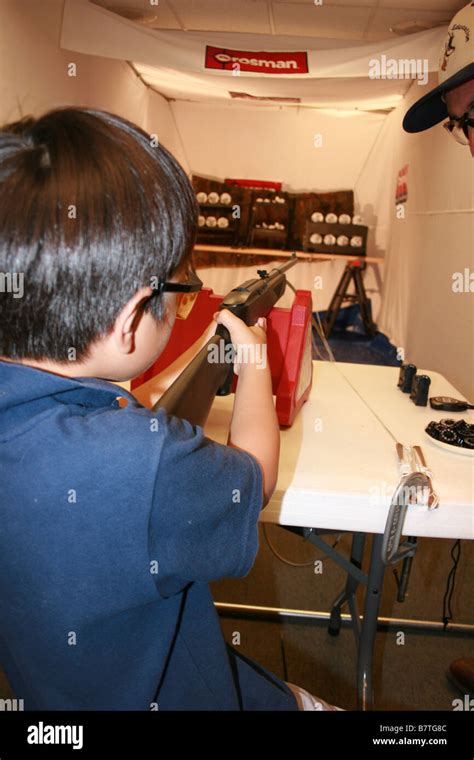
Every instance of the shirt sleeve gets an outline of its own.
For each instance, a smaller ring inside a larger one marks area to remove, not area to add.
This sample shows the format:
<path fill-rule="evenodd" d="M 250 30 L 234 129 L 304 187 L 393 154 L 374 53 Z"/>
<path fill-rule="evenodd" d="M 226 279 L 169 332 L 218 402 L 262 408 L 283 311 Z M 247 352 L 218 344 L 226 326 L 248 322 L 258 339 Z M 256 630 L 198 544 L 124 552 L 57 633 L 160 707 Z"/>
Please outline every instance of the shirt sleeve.
<path fill-rule="evenodd" d="M 205 436 L 202 427 L 163 413 L 161 424 L 165 426 L 163 445 L 156 476 L 149 534 L 150 559 L 156 561 L 157 572 L 154 577 L 159 593 L 163 596 L 169 596 L 180 591 L 192 581 L 210 581 L 229 576 L 241 576 L 248 573 L 254 561 L 258 548 L 258 517 L 263 505 L 263 477 L 261 467 L 255 458 L 246 452 L 216 443 Z"/>

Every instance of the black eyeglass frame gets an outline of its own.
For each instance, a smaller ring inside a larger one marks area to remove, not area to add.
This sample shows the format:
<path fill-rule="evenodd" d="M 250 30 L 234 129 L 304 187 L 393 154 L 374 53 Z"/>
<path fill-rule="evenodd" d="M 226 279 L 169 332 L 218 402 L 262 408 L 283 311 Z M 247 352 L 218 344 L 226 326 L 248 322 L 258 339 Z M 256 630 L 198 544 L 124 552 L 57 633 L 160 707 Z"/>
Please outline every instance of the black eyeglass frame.
<path fill-rule="evenodd" d="M 462 116 L 458 118 L 451 116 L 450 115 L 448 121 L 443 124 L 444 127 L 451 135 L 456 127 L 461 130 L 464 134 L 467 141 L 469 140 L 468 131 L 468 127 L 474 128 L 474 105 L 469 110 L 465 112 Z"/>
<path fill-rule="evenodd" d="M 160 294 L 164 292 L 174 292 L 185 293 L 198 292 L 203 288 L 203 283 L 200 279 L 195 271 L 189 268 L 188 273 L 188 278 L 185 282 L 181 283 L 165 281 L 159 281 L 156 286 L 153 287 L 154 294 Z"/>

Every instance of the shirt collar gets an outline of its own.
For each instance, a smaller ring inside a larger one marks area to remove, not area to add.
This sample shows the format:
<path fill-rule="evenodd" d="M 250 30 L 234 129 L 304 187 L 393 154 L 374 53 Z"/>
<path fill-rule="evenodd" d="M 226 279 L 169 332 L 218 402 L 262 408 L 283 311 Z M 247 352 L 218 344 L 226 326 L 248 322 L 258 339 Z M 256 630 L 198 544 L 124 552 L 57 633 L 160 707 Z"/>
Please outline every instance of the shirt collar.
<path fill-rule="evenodd" d="M 0 361 L 0 409 L 43 398 L 54 396 L 57 400 L 66 404 L 73 403 L 94 407 L 117 406 L 117 397 L 123 396 L 130 400 L 135 400 L 133 396 L 127 391 L 113 382 L 93 377 L 81 377 L 73 378 L 55 374 L 35 367 L 17 363 Z"/>

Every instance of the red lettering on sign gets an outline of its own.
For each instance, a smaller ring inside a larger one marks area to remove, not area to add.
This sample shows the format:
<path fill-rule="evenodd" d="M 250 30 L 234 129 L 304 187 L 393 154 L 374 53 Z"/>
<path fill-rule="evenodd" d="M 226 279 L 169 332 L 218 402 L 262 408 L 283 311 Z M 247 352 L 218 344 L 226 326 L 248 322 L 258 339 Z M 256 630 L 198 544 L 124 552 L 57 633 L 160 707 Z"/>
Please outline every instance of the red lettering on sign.
<path fill-rule="evenodd" d="M 248 72 L 272 74 L 303 74 L 309 72 L 307 52 L 269 52 L 241 51 L 218 47 L 206 46 L 205 68 L 234 71 L 238 70 Z"/>

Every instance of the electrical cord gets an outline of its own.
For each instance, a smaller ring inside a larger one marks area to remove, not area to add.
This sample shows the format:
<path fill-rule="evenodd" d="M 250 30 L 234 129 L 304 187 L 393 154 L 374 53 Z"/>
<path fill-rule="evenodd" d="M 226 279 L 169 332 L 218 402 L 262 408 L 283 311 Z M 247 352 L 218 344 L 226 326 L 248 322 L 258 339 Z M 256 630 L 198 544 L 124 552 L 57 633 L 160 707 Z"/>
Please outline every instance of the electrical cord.
<path fill-rule="evenodd" d="M 335 358 L 333 354 L 324 332 L 321 321 L 320 316 L 318 311 L 316 310 L 317 322 L 313 315 L 311 319 L 312 326 L 316 331 L 323 344 L 328 356 L 331 361 L 335 362 Z M 320 351 L 316 343 L 313 334 L 312 345 L 319 359 L 325 360 L 324 356 Z M 296 295 L 296 289 L 287 279 L 287 285 Z"/>
<path fill-rule="evenodd" d="M 447 579 L 446 588 L 443 600 L 443 612 L 442 621 L 444 625 L 444 630 L 446 630 L 448 624 L 453 619 L 452 606 L 452 601 L 455 587 L 456 575 L 458 568 L 461 552 L 461 542 L 458 538 L 454 543 L 450 552 L 453 563 Z"/>
<path fill-rule="evenodd" d="M 315 313 L 317 318 L 317 322 L 313 315 L 312 318 L 312 325 L 316 331 L 326 351 L 330 361 L 336 363 L 334 355 L 327 339 L 324 332 L 319 313 L 317 310 Z M 313 344 L 318 355 L 325 361 L 325 358 L 320 352 L 313 337 Z"/>
<path fill-rule="evenodd" d="M 315 560 L 311 560 L 310 562 L 301 563 L 297 563 L 287 559 L 280 554 L 275 548 L 269 538 L 267 531 L 267 525 L 263 524 L 263 530 L 264 536 L 268 546 L 271 551 L 281 562 L 290 566 L 299 568 L 313 566 Z M 303 543 L 305 540 L 303 537 Z"/>
<path fill-rule="evenodd" d="M 321 334 L 317 323 L 313 315 L 311 319 L 312 329 L 312 344 L 314 352 L 318 359 L 324 361 L 325 358 L 323 354 L 320 350 L 320 348 L 316 340 L 316 333 L 321 339 Z"/>
<path fill-rule="evenodd" d="M 314 565 L 315 559 L 314 559 L 309 562 L 301 563 L 296 563 L 284 557 L 276 550 L 270 539 L 268 535 L 267 529 L 267 525 L 263 523 L 263 531 L 264 537 L 269 548 L 276 558 L 280 560 L 283 563 L 293 567 L 308 567 Z M 332 546 L 333 550 L 337 546 L 343 534 L 338 534 Z M 303 542 L 306 543 L 308 539 L 302 538 Z"/>

